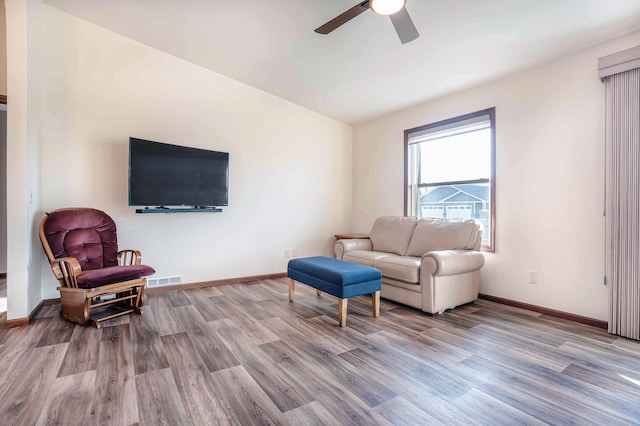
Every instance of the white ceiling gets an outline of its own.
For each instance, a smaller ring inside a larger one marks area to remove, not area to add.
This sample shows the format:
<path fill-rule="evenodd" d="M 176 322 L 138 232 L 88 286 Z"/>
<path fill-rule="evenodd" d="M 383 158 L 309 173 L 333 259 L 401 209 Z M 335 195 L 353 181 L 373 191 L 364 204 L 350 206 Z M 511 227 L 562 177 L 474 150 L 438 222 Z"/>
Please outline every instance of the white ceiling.
<path fill-rule="evenodd" d="M 408 0 L 406 6 L 420 34 L 420 38 L 405 45 L 401 44 L 388 17 L 367 11 L 328 35 L 318 35 L 312 30 L 356 4 L 356 0 L 44 0 L 49 4 L 105 28 L 349 124 L 354 124 L 499 77 L 571 53 L 612 38 L 640 29 L 640 0 Z"/>

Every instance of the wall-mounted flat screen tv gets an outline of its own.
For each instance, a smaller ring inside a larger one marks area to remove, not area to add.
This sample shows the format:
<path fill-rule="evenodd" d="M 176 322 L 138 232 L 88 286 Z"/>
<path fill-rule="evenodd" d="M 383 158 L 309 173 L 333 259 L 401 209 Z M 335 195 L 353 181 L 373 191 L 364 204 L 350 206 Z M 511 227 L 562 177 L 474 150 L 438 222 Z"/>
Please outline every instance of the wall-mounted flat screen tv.
<path fill-rule="evenodd" d="M 130 137 L 129 142 L 129 206 L 196 206 L 228 206 L 229 158 L 228 153 L 162 143 Z"/>

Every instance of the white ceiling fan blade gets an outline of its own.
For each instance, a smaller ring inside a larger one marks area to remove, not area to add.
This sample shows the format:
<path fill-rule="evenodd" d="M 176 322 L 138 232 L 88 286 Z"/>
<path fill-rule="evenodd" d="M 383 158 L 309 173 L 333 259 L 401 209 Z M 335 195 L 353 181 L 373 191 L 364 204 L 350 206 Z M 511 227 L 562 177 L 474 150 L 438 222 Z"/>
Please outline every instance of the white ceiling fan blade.
<path fill-rule="evenodd" d="M 399 37 L 402 43 L 405 44 L 418 38 L 419 34 L 411 18 L 404 6 L 402 9 L 394 14 L 390 15 L 390 18 Z"/>

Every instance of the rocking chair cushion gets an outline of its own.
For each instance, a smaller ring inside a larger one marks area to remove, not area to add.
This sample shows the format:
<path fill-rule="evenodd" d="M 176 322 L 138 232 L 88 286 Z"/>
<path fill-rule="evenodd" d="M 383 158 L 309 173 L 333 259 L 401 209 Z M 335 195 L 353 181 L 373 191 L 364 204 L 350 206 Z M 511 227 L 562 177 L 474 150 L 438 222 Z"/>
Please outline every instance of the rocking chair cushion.
<path fill-rule="evenodd" d="M 42 227 L 54 259 L 67 256 L 76 258 L 79 262 L 83 271 L 105 268 L 118 265 L 117 256 L 118 247 L 115 221 L 104 212 L 99 210 L 86 208 L 82 209 L 62 209 L 48 213 L 48 217 Z"/>
<path fill-rule="evenodd" d="M 78 288 L 92 288 L 136 279 L 156 273 L 154 269 L 146 265 L 132 265 L 122 266 L 118 265 L 100 269 L 94 269 L 82 272 L 77 279 Z"/>

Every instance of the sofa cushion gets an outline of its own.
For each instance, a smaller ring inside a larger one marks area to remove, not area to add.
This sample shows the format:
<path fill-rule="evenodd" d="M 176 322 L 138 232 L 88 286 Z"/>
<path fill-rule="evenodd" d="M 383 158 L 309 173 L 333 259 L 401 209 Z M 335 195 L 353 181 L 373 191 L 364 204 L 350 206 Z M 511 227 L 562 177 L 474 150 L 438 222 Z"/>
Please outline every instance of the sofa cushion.
<path fill-rule="evenodd" d="M 390 255 L 387 253 L 363 250 L 353 250 L 344 254 L 343 259 L 341 260 L 345 261 L 373 267 L 376 260 Z"/>
<path fill-rule="evenodd" d="M 408 246 L 417 221 L 415 217 L 386 216 L 378 218 L 374 223 L 370 233 L 370 237 L 374 251 L 392 253 L 402 256 L 406 251 Z"/>
<path fill-rule="evenodd" d="M 427 252 L 438 250 L 473 249 L 476 241 L 479 226 L 473 219 L 454 219 L 420 218 L 415 228 L 406 252 L 407 256 L 421 256 Z"/>
<path fill-rule="evenodd" d="M 374 266 L 376 269 L 380 270 L 383 276 L 389 278 L 409 283 L 419 283 L 420 277 L 419 271 L 420 273 L 421 258 L 406 256 L 387 256 L 376 259 Z"/>

